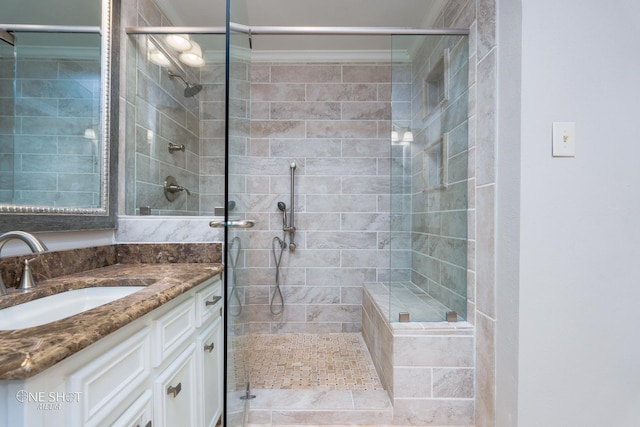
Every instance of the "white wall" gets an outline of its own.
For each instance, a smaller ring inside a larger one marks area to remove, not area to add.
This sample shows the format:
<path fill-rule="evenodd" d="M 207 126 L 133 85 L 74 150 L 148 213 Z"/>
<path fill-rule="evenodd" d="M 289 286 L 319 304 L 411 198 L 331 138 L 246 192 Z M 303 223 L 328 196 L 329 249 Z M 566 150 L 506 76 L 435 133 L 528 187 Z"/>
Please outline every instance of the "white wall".
<path fill-rule="evenodd" d="M 519 274 L 518 397 L 518 427 L 589 426 L 637 426 L 640 420 L 640 229 L 638 222 L 640 215 L 640 128 L 640 60 L 638 56 L 640 37 L 640 3 L 634 0 L 586 3 L 578 0 L 522 0 L 522 43 Z M 575 158 L 552 158 L 551 153 L 551 127 L 553 121 L 574 121 L 577 129 L 577 154 Z M 499 162 L 498 175 L 514 173 Z M 509 143 L 501 137 L 500 144 Z"/>

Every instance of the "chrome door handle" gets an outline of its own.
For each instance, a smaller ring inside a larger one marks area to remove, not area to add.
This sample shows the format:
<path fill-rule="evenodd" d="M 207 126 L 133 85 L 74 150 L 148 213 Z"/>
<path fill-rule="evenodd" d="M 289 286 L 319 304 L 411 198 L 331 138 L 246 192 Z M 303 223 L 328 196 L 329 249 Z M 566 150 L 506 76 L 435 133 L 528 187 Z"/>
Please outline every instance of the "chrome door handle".
<path fill-rule="evenodd" d="M 215 228 L 223 227 L 236 228 L 252 228 L 255 224 L 255 220 L 233 220 L 229 221 L 211 221 L 209 224 L 210 227 Z"/>

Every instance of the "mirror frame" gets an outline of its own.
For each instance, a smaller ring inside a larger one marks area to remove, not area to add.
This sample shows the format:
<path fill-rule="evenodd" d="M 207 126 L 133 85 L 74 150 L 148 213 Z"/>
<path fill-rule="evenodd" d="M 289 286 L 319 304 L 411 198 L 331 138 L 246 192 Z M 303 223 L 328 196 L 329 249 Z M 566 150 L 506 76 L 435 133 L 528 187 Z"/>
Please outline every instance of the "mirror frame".
<path fill-rule="evenodd" d="M 102 159 L 101 198 L 102 206 L 98 208 L 74 208 L 43 206 L 0 205 L 0 232 L 19 230 L 35 232 L 42 231 L 57 231 L 111 229 L 116 228 L 117 212 L 117 162 L 118 146 L 119 64 L 120 0 L 102 0 L 101 33 L 101 125 Z"/>

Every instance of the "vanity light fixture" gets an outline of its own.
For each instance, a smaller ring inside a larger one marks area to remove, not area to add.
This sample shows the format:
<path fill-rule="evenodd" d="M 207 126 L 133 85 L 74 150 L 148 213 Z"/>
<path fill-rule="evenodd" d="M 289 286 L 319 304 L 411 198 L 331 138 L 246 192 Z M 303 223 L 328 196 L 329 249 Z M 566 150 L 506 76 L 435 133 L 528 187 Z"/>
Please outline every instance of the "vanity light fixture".
<path fill-rule="evenodd" d="M 197 42 L 191 42 L 192 46 L 189 50 L 182 52 L 179 56 L 180 61 L 190 66 L 195 67 L 200 67 L 204 65 L 204 61 L 201 48 Z"/>
<path fill-rule="evenodd" d="M 175 50 L 180 51 L 187 51 L 191 49 L 193 44 L 190 39 L 189 34 L 170 34 L 165 37 L 166 43 Z"/>

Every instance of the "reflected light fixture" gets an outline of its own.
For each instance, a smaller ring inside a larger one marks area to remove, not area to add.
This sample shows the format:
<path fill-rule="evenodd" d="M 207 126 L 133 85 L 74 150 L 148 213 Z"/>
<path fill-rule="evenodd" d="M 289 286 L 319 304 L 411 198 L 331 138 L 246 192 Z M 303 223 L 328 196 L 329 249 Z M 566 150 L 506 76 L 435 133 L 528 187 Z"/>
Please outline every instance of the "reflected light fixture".
<path fill-rule="evenodd" d="M 170 66 L 171 64 L 170 60 L 162 53 L 158 50 L 150 50 L 148 56 L 149 60 L 154 63 L 161 66 L 166 67 Z"/>
<path fill-rule="evenodd" d="M 407 145 L 415 140 L 412 132 L 410 127 L 406 127 L 399 126 L 394 124 L 392 130 L 391 134 L 391 138 L 392 144 L 397 145 Z M 402 134 L 402 138 L 400 140 L 400 134 Z"/>
<path fill-rule="evenodd" d="M 190 66 L 196 67 L 200 67 L 204 65 L 204 60 L 202 56 L 202 52 L 201 48 L 197 42 L 191 42 L 192 47 L 188 50 L 181 53 L 179 56 L 180 61 Z"/>
<path fill-rule="evenodd" d="M 191 49 L 193 45 L 188 34 L 170 34 L 165 37 L 165 41 L 169 46 L 178 51 L 187 51 Z"/>

